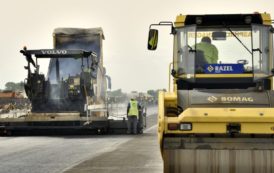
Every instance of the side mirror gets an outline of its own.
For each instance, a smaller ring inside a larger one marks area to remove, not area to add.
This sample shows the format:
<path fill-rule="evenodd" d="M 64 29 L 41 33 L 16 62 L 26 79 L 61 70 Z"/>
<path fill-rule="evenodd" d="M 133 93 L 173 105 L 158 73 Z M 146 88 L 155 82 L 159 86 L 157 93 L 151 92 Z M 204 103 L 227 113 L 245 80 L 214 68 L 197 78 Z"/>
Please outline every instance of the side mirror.
<path fill-rule="evenodd" d="M 156 50 L 158 41 L 158 30 L 154 29 L 150 29 L 149 31 L 148 42 L 147 46 L 148 50 Z"/>
<path fill-rule="evenodd" d="M 213 32 L 212 35 L 212 39 L 215 40 L 226 40 L 226 32 Z"/>

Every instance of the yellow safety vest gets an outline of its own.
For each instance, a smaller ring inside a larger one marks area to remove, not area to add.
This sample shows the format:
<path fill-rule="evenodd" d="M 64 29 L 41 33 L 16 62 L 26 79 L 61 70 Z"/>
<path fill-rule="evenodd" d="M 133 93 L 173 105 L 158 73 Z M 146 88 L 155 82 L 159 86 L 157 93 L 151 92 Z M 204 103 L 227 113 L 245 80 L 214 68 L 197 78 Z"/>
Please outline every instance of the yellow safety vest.
<path fill-rule="evenodd" d="M 138 108 L 138 102 L 135 100 L 131 101 L 133 100 L 130 101 L 130 106 L 128 114 L 130 116 L 137 116 L 137 118 L 139 113 Z"/>
<path fill-rule="evenodd" d="M 209 43 L 201 42 L 196 45 L 196 49 L 199 50 L 203 51 L 205 57 L 205 61 L 206 59 L 207 63 L 212 64 L 216 64 L 218 60 L 218 51 L 216 47 L 217 46 L 213 46 L 215 45 Z"/>

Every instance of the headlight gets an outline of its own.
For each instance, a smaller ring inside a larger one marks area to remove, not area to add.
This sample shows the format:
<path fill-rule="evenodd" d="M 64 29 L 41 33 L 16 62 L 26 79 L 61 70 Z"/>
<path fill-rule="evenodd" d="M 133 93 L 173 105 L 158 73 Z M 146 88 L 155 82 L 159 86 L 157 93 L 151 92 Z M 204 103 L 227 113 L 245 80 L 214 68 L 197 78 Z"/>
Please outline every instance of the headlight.
<path fill-rule="evenodd" d="M 180 126 L 180 130 L 187 131 L 193 130 L 192 129 L 192 124 L 190 123 L 181 123 Z"/>

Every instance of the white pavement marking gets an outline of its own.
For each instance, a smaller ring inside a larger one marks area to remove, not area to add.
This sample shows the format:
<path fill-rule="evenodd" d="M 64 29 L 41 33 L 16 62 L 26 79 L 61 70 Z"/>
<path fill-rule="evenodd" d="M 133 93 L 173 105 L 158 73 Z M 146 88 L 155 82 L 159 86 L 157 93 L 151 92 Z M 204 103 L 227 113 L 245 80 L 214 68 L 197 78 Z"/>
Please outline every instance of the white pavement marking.
<path fill-rule="evenodd" d="M 155 129 L 156 129 L 157 125 L 156 123 L 155 125 L 154 125 L 149 128 L 143 131 L 146 133 L 147 133 Z"/>
<path fill-rule="evenodd" d="M 108 147 L 103 147 L 99 149 L 101 150 L 98 150 L 94 153 L 93 153 L 92 157 L 91 157 L 87 159 L 88 158 L 84 158 L 76 162 L 75 162 L 61 171 L 59 172 L 65 172 L 70 169 L 89 159 L 97 157 L 98 156 L 104 153 L 113 151 L 117 149 L 117 147 L 128 141 L 132 139 L 134 137 L 128 137 L 130 138 L 126 138 L 128 139 L 121 142 L 118 142 L 117 144 L 117 142 L 111 145 L 106 146 Z"/>

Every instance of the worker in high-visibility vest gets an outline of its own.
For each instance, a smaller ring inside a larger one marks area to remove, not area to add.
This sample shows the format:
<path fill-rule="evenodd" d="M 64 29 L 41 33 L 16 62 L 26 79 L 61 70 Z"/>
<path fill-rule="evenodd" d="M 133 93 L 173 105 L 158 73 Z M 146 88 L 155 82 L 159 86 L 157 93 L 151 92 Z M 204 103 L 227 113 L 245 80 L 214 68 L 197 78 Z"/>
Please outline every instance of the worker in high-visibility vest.
<path fill-rule="evenodd" d="M 138 121 L 139 111 L 140 106 L 138 102 L 135 98 L 132 98 L 129 103 L 127 109 L 128 126 L 128 128 L 127 133 L 130 134 L 137 134 L 137 125 Z"/>
<path fill-rule="evenodd" d="M 200 40 L 202 41 L 196 45 L 196 49 L 202 51 L 204 55 L 204 57 L 208 64 L 217 64 L 218 58 L 218 50 L 215 45 L 214 46 L 211 42 L 211 39 L 208 37 L 204 37 Z"/>

